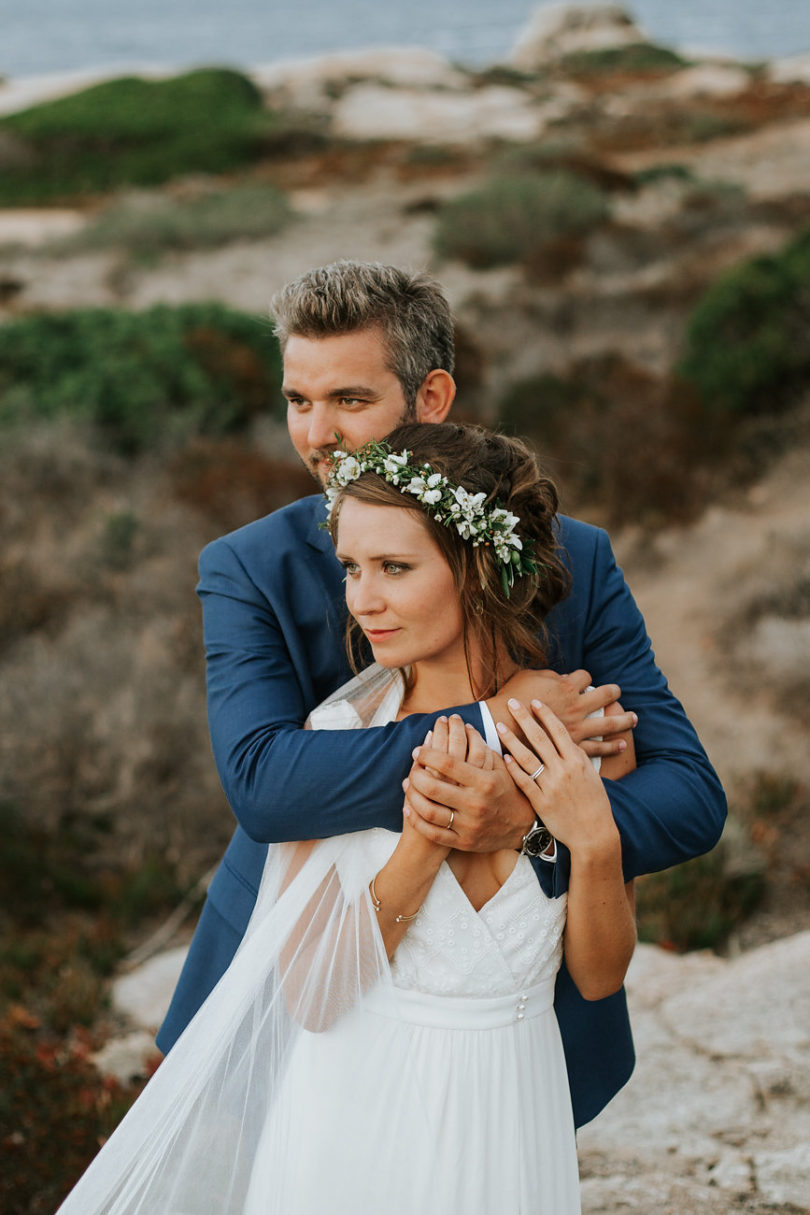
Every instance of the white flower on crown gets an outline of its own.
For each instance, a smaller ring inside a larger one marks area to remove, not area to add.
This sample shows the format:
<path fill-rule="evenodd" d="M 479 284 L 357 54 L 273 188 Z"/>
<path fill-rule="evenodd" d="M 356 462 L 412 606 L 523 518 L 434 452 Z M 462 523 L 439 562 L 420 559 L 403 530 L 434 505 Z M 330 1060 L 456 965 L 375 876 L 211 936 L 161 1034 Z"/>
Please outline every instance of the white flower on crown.
<path fill-rule="evenodd" d="M 458 505 L 462 512 L 469 518 L 483 514 L 484 510 L 484 503 L 486 500 L 486 494 L 482 492 L 472 494 L 467 491 L 461 486 L 456 486 L 452 491 Z"/>
<path fill-rule="evenodd" d="M 338 461 L 334 470 L 334 477 L 340 486 L 345 486 L 359 477 L 364 470 L 364 467 L 356 457 L 347 453 L 336 452 L 336 456 Z"/>
<path fill-rule="evenodd" d="M 392 453 L 384 458 L 383 463 L 383 472 L 387 480 L 396 486 L 399 485 L 400 477 L 408 461 L 409 452 L 405 450 L 400 454 Z"/>
<path fill-rule="evenodd" d="M 440 473 L 432 473 L 426 478 L 421 475 L 413 475 L 408 485 L 403 487 L 405 491 L 418 498 L 421 503 L 428 505 L 435 505 L 441 501 L 444 491 L 442 484 L 445 480 Z"/>

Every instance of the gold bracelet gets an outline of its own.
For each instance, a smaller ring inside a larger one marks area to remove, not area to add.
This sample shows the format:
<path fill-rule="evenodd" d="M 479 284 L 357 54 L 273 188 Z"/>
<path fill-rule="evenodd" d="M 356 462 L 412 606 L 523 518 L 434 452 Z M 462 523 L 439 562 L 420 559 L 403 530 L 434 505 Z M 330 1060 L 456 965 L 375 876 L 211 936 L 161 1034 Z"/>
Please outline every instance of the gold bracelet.
<path fill-rule="evenodd" d="M 381 909 L 382 905 L 377 895 L 375 884 L 377 874 L 372 879 L 370 885 L 370 892 L 375 912 L 379 913 Z M 412 921 L 417 917 L 421 908 L 411 915 L 404 915 L 399 914 L 394 917 L 394 923 L 404 923 Z"/>

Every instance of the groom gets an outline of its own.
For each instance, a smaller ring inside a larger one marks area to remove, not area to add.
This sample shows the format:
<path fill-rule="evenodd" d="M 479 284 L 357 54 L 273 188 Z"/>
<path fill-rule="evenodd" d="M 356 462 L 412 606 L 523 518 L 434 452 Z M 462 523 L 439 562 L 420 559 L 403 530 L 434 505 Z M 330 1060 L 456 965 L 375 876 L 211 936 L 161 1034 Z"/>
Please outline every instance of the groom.
<path fill-rule="evenodd" d="M 254 904 L 268 842 L 325 837 L 375 826 L 401 829 L 402 783 L 436 715 L 414 716 L 385 727 L 351 733 L 303 730 L 309 711 L 351 676 L 343 644 L 345 615 L 342 572 L 323 529 L 323 499 L 318 495 L 299 501 L 210 544 L 200 556 L 200 583 L 207 657 L 209 725 L 218 771 L 239 825 L 213 882 L 158 1044 L 166 1052 L 232 960 Z M 602 531 L 560 516 L 560 538 L 572 575 L 572 593 L 549 617 L 552 668 L 577 673 L 564 679 L 543 673 L 521 673 L 489 704 L 496 719 L 507 720 L 506 697 L 544 699 L 592 754 L 621 747 L 612 737 L 635 723 L 636 771 L 607 787 L 621 836 L 626 878 L 676 864 L 715 845 L 726 811 L 722 790 L 690 724 L 655 665 L 642 620 Z M 447 302 L 434 279 L 385 266 L 343 262 L 311 271 L 279 292 L 271 304 L 282 349 L 290 437 L 300 457 L 321 484 L 337 442 L 350 449 L 386 434 L 401 421 L 441 422 L 453 402 L 453 325 Z M 554 1000 L 564 1042 L 577 1125 L 591 1120 L 631 1074 L 634 1055 L 623 991 L 600 1002 L 584 1002 L 563 967 Z M 480 851 L 519 846 L 535 818 L 502 765 L 494 774 L 470 769 L 466 785 L 448 795 L 464 801 L 462 849 Z M 534 862 L 548 894 L 564 888 L 563 855 L 557 864 Z M 585 723 L 587 714 L 616 700 L 619 690 L 610 680 L 620 683 L 625 713 Z M 430 825 L 431 804 L 413 792 L 424 772 L 415 767 L 408 795 Z M 455 709 L 483 733 L 480 707 L 466 704 Z M 597 728 L 606 741 L 588 740 Z"/>

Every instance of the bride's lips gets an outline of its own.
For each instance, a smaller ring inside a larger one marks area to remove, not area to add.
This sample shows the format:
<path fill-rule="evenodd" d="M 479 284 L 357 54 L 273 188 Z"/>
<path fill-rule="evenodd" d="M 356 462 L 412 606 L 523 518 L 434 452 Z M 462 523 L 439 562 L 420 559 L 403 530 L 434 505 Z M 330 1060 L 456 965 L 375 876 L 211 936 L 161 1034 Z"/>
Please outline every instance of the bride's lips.
<path fill-rule="evenodd" d="M 395 628 L 382 630 L 367 629 L 364 630 L 369 641 L 373 643 L 383 641 L 393 636 L 400 631 L 399 628 Z"/>

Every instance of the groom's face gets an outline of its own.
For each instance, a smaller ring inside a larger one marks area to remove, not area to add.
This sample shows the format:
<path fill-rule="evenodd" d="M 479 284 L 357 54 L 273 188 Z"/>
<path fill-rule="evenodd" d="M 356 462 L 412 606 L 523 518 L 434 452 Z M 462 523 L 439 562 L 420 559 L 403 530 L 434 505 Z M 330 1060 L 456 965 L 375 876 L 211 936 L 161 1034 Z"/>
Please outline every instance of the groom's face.
<path fill-rule="evenodd" d="M 283 393 L 288 403 L 287 421 L 291 440 L 302 462 L 322 486 L 329 472 L 329 453 L 339 447 L 352 451 L 371 439 L 381 439 L 410 415 L 400 382 L 388 366 L 382 331 L 375 327 L 345 334 L 316 338 L 293 335 L 288 338 L 284 354 Z"/>

